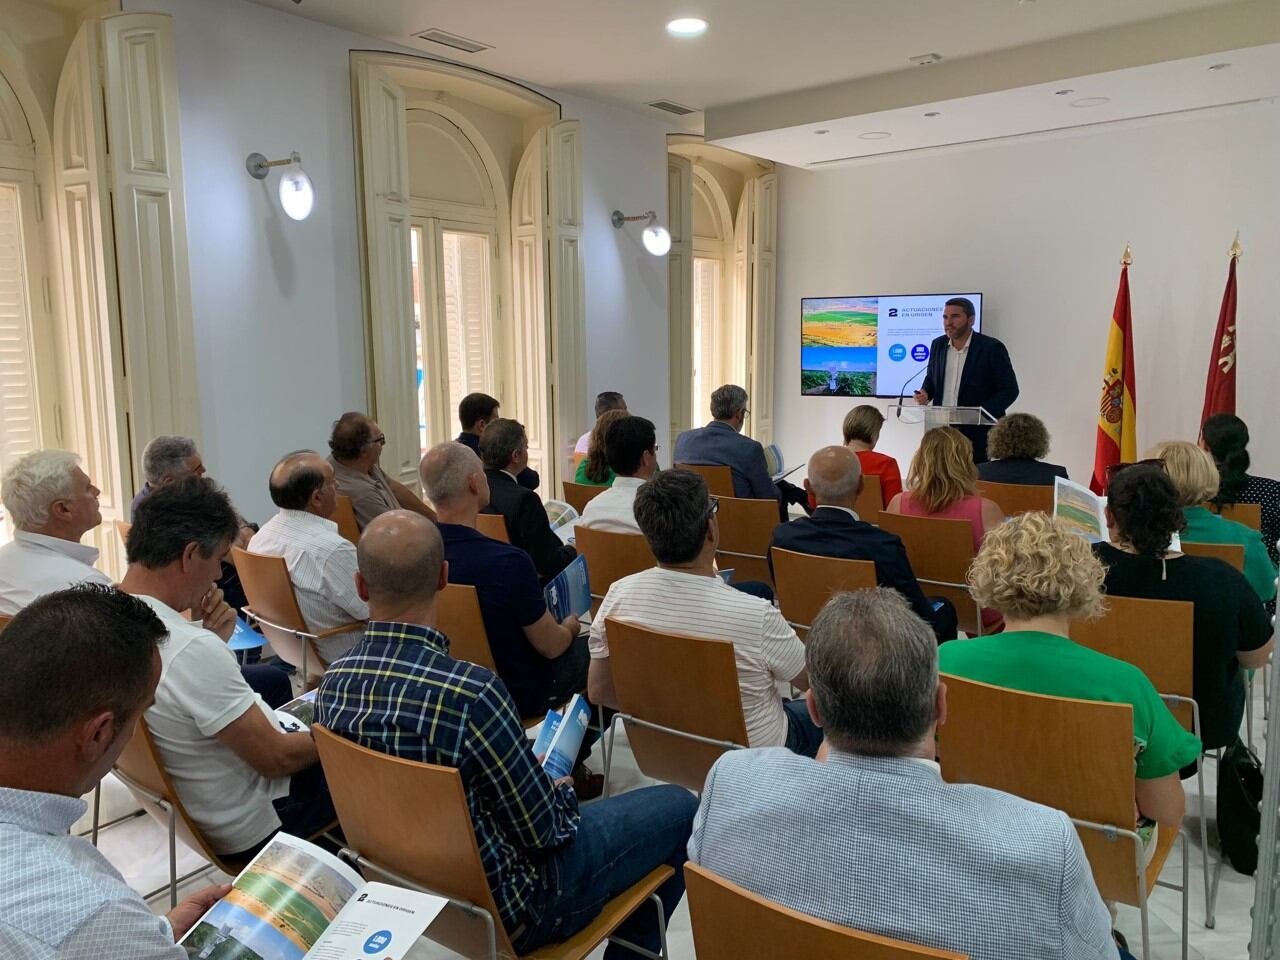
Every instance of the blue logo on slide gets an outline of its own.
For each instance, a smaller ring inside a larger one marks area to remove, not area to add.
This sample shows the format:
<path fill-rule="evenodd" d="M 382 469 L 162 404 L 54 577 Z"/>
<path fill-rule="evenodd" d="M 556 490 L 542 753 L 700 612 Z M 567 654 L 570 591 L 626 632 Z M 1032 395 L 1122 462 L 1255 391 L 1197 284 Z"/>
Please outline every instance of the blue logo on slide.
<path fill-rule="evenodd" d="M 895 343 L 890 346 L 888 352 L 889 358 L 894 361 L 900 361 L 904 359 L 906 355 L 906 347 L 899 343 Z"/>
<path fill-rule="evenodd" d="M 389 947 L 392 940 L 392 933 L 388 930 L 382 930 L 371 935 L 366 942 L 363 949 L 366 954 L 372 954 L 377 953 Z"/>
<path fill-rule="evenodd" d="M 911 353 L 913 360 L 918 362 L 926 360 L 929 355 L 929 349 L 927 345 L 923 344 L 917 344 L 912 347 Z"/>

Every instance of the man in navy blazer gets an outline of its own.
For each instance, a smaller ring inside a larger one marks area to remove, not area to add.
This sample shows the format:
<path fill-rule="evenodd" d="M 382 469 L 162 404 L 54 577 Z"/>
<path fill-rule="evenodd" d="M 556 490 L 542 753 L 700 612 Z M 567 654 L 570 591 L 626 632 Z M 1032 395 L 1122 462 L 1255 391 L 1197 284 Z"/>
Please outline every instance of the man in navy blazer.
<path fill-rule="evenodd" d="M 915 613 L 931 626 L 939 642 L 956 638 L 957 617 L 954 607 L 945 600 L 930 601 L 924 594 L 912 570 L 904 545 L 898 536 L 858 518 L 853 507 L 864 484 L 859 461 L 854 451 L 842 446 L 828 446 L 814 453 L 809 461 L 805 488 L 815 506 L 812 515 L 779 525 L 774 531 L 771 547 L 812 555 L 874 562 L 878 586 L 893 588 L 903 595 Z M 770 550 L 770 568 L 772 573 L 772 554 Z"/>
<path fill-rule="evenodd" d="M 932 341 L 926 375 L 921 388 L 913 395 L 917 403 L 950 406 L 981 406 L 997 419 L 1003 416 L 1019 394 L 1019 387 L 1007 350 L 1001 341 L 973 330 L 975 319 L 973 303 L 966 298 L 956 297 L 946 301 L 943 312 L 944 334 Z M 985 463 L 988 427 L 961 426 L 957 428 L 973 442 L 975 463 Z"/>

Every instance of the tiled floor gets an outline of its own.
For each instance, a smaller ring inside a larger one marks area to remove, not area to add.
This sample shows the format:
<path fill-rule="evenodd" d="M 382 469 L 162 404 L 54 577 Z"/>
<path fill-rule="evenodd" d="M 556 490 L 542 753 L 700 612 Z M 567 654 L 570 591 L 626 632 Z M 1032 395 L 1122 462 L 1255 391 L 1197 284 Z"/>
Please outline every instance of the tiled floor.
<path fill-rule="evenodd" d="M 1218 900 L 1216 929 L 1204 928 L 1204 890 L 1198 822 L 1199 802 L 1194 780 L 1188 783 L 1187 833 L 1193 838 L 1188 844 L 1190 888 L 1189 897 L 1189 957 L 1207 960 L 1243 960 L 1247 958 L 1254 890 L 1254 879 L 1239 875 L 1229 867 L 1223 870 Z M 168 851 L 166 830 L 148 817 L 142 815 L 102 832 L 99 846 L 136 889 L 147 893 L 168 883 Z M 1180 957 L 1181 893 L 1157 886 L 1150 903 L 1151 960 L 1175 960 Z M 670 953 L 673 960 L 688 960 L 695 957 L 687 905 L 684 901 L 669 924 Z M 622 736 L 613 769 L 617 791 L 633 789 L 651 782 L 638 771 Z M 109 777 L 104 783 L 103 821 L 133 808 L 131 798 L 118 782 Z M 1138 910 L 1120 905 L 1118 927 L 1127 937 L 1135 956 L 1140 956 L 1140 923 Z M 1210 842 L 1214 845 L 1215 764 L 1206 763 L 1206 793 L 1210 818 Z M 179 843 L 178 875 L 197 869 L 203 859 Z M 452 953 L 422 941 L 410 956 L 416 959 L 453 957 Z M 1172 883 L 1180 882 L 1181 864 L 1176 847 L 1161 878 Z M 1254 708 L 1256 742 L 1261 753 L 1263 722 L 1260 686 Z M 208 873 L 184 885 L 179 895 L 223 878 L 220 874 Z M 167 889 L 151 901 L 157 913 L 168 909 Z M 76 829 L 87 829 L 90 822 L 86 819 Z M 591 957 L 603 956 L 602 948 Z"/>

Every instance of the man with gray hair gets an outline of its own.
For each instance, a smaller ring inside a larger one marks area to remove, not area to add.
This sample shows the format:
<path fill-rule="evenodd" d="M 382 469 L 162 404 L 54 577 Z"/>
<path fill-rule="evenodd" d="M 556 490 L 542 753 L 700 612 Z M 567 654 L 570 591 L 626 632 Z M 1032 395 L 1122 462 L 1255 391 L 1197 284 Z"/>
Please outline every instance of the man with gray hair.
<path fill-rule="evenodd" d="M 175 435 L 161 435 L 152 439 L 143 450 L 142 465 L 145 483 L 134 498 L 130 506 L 130 517 L 139 504 L 158 488 L 176 480 L 192 476 L 201 477 L 205 475 L 206 470 L 201 456 L 194 441 L 187 437 Z"/>
<path fill-rule="evenodd" d="M 844 446 L 828 446 L 817 451 L 810 458 L 804 486 L 813 507 L 812 515 L 778 525 L 774 532 L 769 553 L 771 573 L 773 565 L 772 547 L 817 556 L 874 562 L 878 586 L 895 589 L 905 597 L 916 614 L 931 624 L 939 641 L 954 639 L 957 634 L 957 617 L 953 604 L 942 598 L 926 598 L 914 574 L 903 543 L 898 536 L 860 518 L 853 508 L 863 487 L 861 464 L 855 452 Z"/>
<path fill-rule="evenodd" d="M 981 960 L 1028 957 L 1050 960 L 1114 960 L 1119 955 L 1106 910 L 1075 829 L 1066 814 L 983 786 L 945 783 L 935 759 L 935 730 L 946 718 L 946 686 L 939 681 L 936 642 L 929 628 L 894 590 L 878 589 L 835 595 L 816 617 L 806 641 L 809 712 L 826 733 L 827 755 L 818 762 L 776 749 L 727 752 L 709 772 L 689 845 L 689 859 L 776 903 L 832 923 Z M 760 857 L 760 836 L 769 836 L 769 857 Z"/>
<path fill-rule="evenodd" d="M 13 463 L 0 482 L 0 497 L 11 516 L 15 527 L 14 540 L 0 548 L 0 615 L 12 616 L 42 595 L 83 582 L 110 584 L 110 578 L 93 566 L 99 558 L 98 549 L 80 543 L 83 536 L 102 522 L 97 489 L 79 464 L 79 455 L 64 450 L 50 449 L 31 452 Z"/>

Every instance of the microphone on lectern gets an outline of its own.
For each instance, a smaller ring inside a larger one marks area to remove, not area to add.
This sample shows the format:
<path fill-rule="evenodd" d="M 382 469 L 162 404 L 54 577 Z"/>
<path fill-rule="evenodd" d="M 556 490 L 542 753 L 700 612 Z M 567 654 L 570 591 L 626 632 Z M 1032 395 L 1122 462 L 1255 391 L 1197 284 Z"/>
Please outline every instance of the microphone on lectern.
<path fill-rule="evenodd" d="M 904 383 L 898 398 L 898 406 L 896 410 L 896 415 L 899 420 L 901 419 L 901 406 L 905 396 L 907 387 L 923 373 L 927 371 L 929 364 L 926 362 L 915 374 Z"/>

